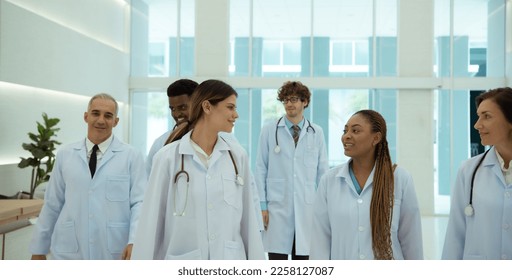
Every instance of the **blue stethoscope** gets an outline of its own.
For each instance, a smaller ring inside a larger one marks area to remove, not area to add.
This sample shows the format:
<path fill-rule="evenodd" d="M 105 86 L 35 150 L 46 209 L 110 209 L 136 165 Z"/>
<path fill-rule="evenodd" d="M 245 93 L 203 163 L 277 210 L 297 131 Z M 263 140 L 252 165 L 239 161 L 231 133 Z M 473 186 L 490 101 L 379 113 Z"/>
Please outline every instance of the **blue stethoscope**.
<path fill-rule="evenodd" d="M 474 209 L 472 205 L 473 194 L 474 180 L 479 167 L 482 163 L 490 149 L 485 152 L 480 160 L 477 165 L 474 171 L 473 171 L 470 188 L 470 197 L 469 204 L 465 207 L 464 212 L 467 217 L 470 217 L 474 215 Z"/>
<path fill-rule="evenodd" d="M 276 126 L 275 136 L 276 148 L 275 146 L 274 151 L 276 154 L 280 153 L 281 149 L 278 142 L 278 129 L 280 121 L 284 118 L 282 117 L 277 121 Z M 314 133 L 316 133 L 315 129 L 311 126 L 311 124 L 309 120 L 305 120 L 308 122 L 308 125 L 306 129 L 306 133 L 308 133 L 310 128 L 313 132 Z"/>
<path fill-rule="evenodd" d="M 174 179 L 173 187 L 174 197 L 174 211 L 173 216 L 185 216 L 185 210 L 188 202 L 189 184 L 189 180 L 190 178 L 188 172 L 184 168 L 184 154 L 181 154 L 181 170 L 176 173 Z M 176 197 L 177 185 L 180 177 L 185 177 L 186 181 L 186 187 L 185 202 L 182 210 L 177 212 L 176 201 Z M 234 168 L 236 177 L 236 181 L 238 185 L 243 186 L 244 184 L 244 180 L 239 174 L 236 162 L 230 150 L 228 152 Z M 223 141 L 227 143 L 222 137 L 220 137 Z"/>

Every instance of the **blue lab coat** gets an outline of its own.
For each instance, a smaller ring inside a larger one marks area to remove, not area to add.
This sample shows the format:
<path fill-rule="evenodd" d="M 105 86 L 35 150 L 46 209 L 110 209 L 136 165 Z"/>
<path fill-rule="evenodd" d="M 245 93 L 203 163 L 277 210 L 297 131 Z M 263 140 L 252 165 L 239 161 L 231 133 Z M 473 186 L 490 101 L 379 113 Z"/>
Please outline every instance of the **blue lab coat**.
<path fill-rule="evenodd" d="M 322 179 L 317 193 L 317 197 L 314 206 L 315 210 L 312 228 L 310 259 L 331 259 L 336 260 L 373 259 L 372 240 L 370 220 L 370 207 L 373 191 L 374 167 L 360 195 L 357 193 L 349 173 L 349 163 L 345 163 L 328 171 Z M 421 219 L 419 208 L 412 178 L 404 169 L 397 167 L 394 173 L 394 200 L 391 233 L 393 256 L 396 260 L 407 259 L 423 259 L 423 253 Z"/>
<path fill-rule="evenodd" d="M 54 259 L 120 259 L 122 252 L 126 245 L 133 242 L 147 179 L 142 155 L 135 149 L 127 144 L 123 143 L 114 136 L 112 142 L 105 152 L 92 179 L 89 171 L 85 139 L 81 141 L 68 145 L 59 150 L 56 157 L 56 162 L 45 195 L 45 202 L 37 222 L 33 235 L 30 247 L 31 254 L 46 254 L 50 251 Z"/>
<path fill-rule="evenodd" d="M 512 259 L 512 184 L 506 184 L 494 146 L 486 156 L 476 173 L 473 192 L 473 200 L 474 216 L 465 216 L 464 209 L 469 204 L 471 179 L 477 164 L 483 155 L 476 156 L 463 163 L 459 170 L 455 184 L 452 190 L 450 215 L 441 259 Z"/>
<path fill-rule="evenodd" d="M 260 224 L 257 219 L 262 219 L 255 211 L 253 192 L 250 185 L 249 161 L 246 152 L 237 145 L 231 145 L 218 138 L 211 156 L 208 168 L 202 163 L 191 143 L 189 132 L 180 140 L 167 145 L 160 149 L 155 156 L 147 191 L 145 195 L 140 222 L 133 249 L 132 259 L 206 260 L 226 260 L 265 259 L 260 231 Z M 245 180 L 243 185 L 237 184 L 235 168 L 228 152 L 231 149 L 239 174 Z M 175 175 L 182 170 L 182 162 L 184 171 L 188 173 L 189 185 L 184 176 L 174 185 Z"/>
<path fill-rule="evenodd" d="M 290 254 L 292 250 L 293 239 L 295 233 L 296 255 L 309 255 L 310 237 L 312 223 L 313 205 L 316 189 L 321 177 L 328 169 L 328 161 L 324 136 L 322 128 L 315 124 L 311 123 L 312 128 L 308 127 L 310 123 L 306 119 L 300 134 L 296 148 L 292 136 L 283 118 L 276 127 L 277 120 L 269 123 L 262 128 L 259 144 L 259 148 L 254 175 L 262 204 L 266 204 L 269 212 L 269 222 L 267 230 L 262 233 L 266 252 Z M 280 150 L 279 154 L 275 152 L 276 142 L 275 138 L 276 128 Z"/>

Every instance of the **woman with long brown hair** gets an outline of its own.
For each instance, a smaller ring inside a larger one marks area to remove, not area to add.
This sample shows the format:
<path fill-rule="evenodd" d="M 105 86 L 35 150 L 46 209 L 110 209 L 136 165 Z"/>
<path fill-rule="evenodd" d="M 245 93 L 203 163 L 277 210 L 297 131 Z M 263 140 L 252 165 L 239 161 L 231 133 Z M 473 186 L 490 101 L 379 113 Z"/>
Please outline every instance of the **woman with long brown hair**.
<path fill-rule="evenodd" d="M 451 195 L 451 208 L 443 250 L 442 259 L 512 259 L 512 235 L 511 231 L 512 219 L 512 112 L 512 87 L 491 89 L 477 96 L 476 103 L 478 119 L 474 125 L 480 136 L 482 145 L 490 147 L 486 152 L 468 159 L 460 167 Z"/>
<path fill-rule="evenodd" d="M 412 178 L 405 170 L 392 164 L 386 137 L 387 130 L 385 120 L 378 112 L 371 110 L 361 110 L 352 115 L 345 126 L 342 138 L 345 155 L 350 157 L 349 161 L 328 171 L 321 179 L 317 193 L 313 220 L 310 259 L 423 259 L 421 221 L 419 209 Z"/>
<path fill-rule="evenodd" d="M 208 80 L 201 83 L 191 96 L 188 122 L 182 124 L 173 131 L 171 143 L 159 150 L 155 156 L 145 196 L 133 249 L 132 259 L 156 259 L 195 260 L 222 259 L 227 260 L 265 259 L 260 232 L 259 214 L 255 210 L 248 156 L 239 145 L 232 145 L 220 136 L 219 132 L 231 132 L 238 117 L 236 107 L 237 93 L 230 85 L 218 80 Z"/>

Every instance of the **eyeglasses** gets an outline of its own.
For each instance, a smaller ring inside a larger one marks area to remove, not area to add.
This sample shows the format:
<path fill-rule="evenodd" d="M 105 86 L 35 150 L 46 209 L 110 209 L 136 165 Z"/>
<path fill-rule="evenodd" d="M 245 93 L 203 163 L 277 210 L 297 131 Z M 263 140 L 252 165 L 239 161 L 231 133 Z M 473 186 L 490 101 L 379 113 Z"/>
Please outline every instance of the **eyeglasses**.
<path fill-rule="evenodd" d="M 280 100 L 283 104 L 287 104 L 289 102 L 293 103 L 292 104 L 296 103 L 301 99 L 298 97 L 294 96 L 292 97 L 291 97 Z"/>

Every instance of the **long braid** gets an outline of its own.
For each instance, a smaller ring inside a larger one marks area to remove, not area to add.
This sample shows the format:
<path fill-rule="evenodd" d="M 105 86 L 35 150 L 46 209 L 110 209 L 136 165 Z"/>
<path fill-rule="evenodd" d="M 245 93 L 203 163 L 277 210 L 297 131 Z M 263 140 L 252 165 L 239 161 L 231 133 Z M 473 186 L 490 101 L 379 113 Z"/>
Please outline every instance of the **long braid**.
<path fill-rule="evenodd" d="M 394 201 L 394 181 L 393 168 L 389 152 L 388 143 L 386 137 L 387 130 L 385 120 L 378 112 L 371 110 L 363 110 L 356 113 L 360 113 L 367 118 L 372 126 L 373 132 L 380 132 L 382 136 L 381 141 L 376 145 L 375 154 L 375 170 L 373 182 L 372 200 L 370 206 L 370 222 L 372 230 L 372 247 L 375 259 L 389 260 L 393 259 L 393 255 L 391 235 L 392 213 Z"/>
<path fill-rule="evenodd" d="M 372 247 L 376 259 L 392 259 L 393 255 L 391 237 L 392 212 L 394 199 L 394 179 L 390 157 L 389 153 L 387 140 L 383 139 L 377 146 L 376 153 L 376 168 L 374 177 L 372 197 L 370 208 L 370 221 L 372 229 Z"/>

